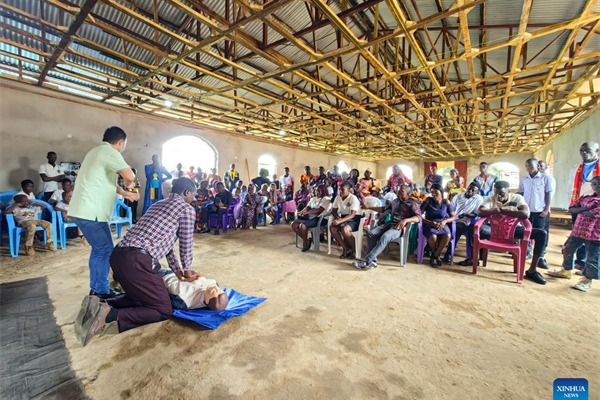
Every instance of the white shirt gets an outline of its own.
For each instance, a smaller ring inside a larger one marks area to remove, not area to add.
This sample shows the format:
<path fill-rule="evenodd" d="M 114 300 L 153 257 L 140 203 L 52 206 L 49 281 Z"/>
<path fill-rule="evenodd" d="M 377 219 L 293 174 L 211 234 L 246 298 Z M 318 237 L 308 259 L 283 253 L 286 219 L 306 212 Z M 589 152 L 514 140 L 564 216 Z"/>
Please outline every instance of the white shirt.
<path fill-rule="evenodd" d="M 163 281 L 167 289 L 170 294 L 179 296 L 185 303 L 189 309 L 205 308 L 207 304 L 204 304 L 204 298 L 206 290 L 211 286 L 217 286 L 216 281 L 215 280 L 202 277 L 192 282 L 180 281 L 175 274 L 168 274 L 162 277 Z"/>
<path fill-rule="evenodd" d="M 61 200 L 55 205 L 54 209 L 56 210 L 68 212 L 69 206 L 70 205 L 65 203 Z"/>
<path fill-rule="evenodd" d="M 481 175 L 476 176 L 473 180 L 479 183 L 481 187 L 480 190 L 480 194 L 485 197 L 490 195 L 493 194 L 493 189 L 494 185 L 497 180 L 497 176 L 489 174 L 485 181 Z"/>
<path fill-rule="evenodd" d="M 483 202 L 483 197 L 477 194 L 474 195 L 469 198 L 466 197 L 464 193 L 460 193 L 453 197 L 451 202 L 454 209 L 457 217 L 461 214 L 468 214 L 477 212 L 477 211 Z M 468 225 L 472 222 L 470 217 L 464 217 L 457 220 Z"/>
<path fill-rule="evenodd" d="M 353 209 L 357 214 L 361 212 L 360 202 L 356 196 L 351 193 L 346 199 L 342 199 L 341 195 L 339 195 L 334 199 L 333 209 L 338 209 L 338 215 L 343 217 L 349 215 Z"/>
<path fill-rule="evenodd" d="M 503 203 L 499 201 L 495 195 L 492 195 L 485 198 L 481 206 L 485 209 L 490 209 L 498 207 L 502 207 L 510 205 L 514 205 L 516 207 L 525 206 L 525 212 L 529 215 L 530 210 L 523 196 L 515 193 L 508 193 L 507 200 Z"/>
<path fill-rule="evenodd" d="M 537 172 L 532 178 L 528 173 L 522 177 L 517 191 L 522 194 L 526 202 L 530 209 L 530 212 L 543 212 L 545 205 L 545 194 L 553 192 L 553 188 L 549 179 L 548 180 L 548 175 Z"/>
<path fill-rule="evenodd" d="M 36 198 L 33 192 L 29 194 L 28 194 L 21 190 L 21 191 L 14 195 L 13 197 L 13 201 L 14 201 L 14 197 L 18 195 L 24 195 L 28 197 L 28 199 L 35 201 L 36 199 Z"/>
<path fill-rule="evenodd" d="M 48 163 L 46 163 L 39 166 L 39 174 L 44 174 L 48 177 L 54 177 L 60 175 L 64 175 L 63 169 L 57 164 L 54 166 Z M 47 182 L 43 182 L 43 186 L 42 191 L 45 192 L 53 192 L 59 188 L 59 182 L 51 181 Z"/>
<path fill-rule="evenodd" d="M 330 186 L 327 187 L 328 193 L 330 197 L 333 196 L 334 192 L 333 188 Z"/>
<path fill-rule="evenodd" d="M 285 189 L 288 185 L 292 185 L 294 181 L 293 177 L 290 175 L 287 176 L 283 175 L 279 177 L 280 187 L 283 192 Z"/>
<path fill-rule="evenodd" d="M 550 182 L 551 188 L 552 186 L 551 201 L 554 196 L 556 191 L 556 182 L 555 178 L 551 175 L 547 173 L 544 173 L 548 178 Z"/>
<path fill-rule="evenodd" d="M 49 200 L 50 203 L 55 202 L 57 203 L 62 200 L 62 193 L 65 191 L 61 189 L 58 189 L 54 191 L 50 199 Z"/>
<path fill-rule="evenodd" d="M 312 197 L 307 205 L 310 209 L 317 209 L 321 207 L 325 210 L 322 213 L 317 216 L 322 216 L 327 215 L 330 211 L 331 200 L 330 197 L 326 197 L 320 198 L 316 197 Z"/>

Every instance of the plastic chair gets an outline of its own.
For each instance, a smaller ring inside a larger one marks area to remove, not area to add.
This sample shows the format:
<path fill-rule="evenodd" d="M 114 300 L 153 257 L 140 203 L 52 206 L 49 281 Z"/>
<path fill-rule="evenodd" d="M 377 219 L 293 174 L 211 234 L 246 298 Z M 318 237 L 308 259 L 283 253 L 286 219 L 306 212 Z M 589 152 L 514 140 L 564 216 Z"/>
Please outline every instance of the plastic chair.
<path fill-rule="evenodd" d="M 21 233 L 26 232 L 26 228 L 18 226 L 12 214 L 7 214 L 5 213 L 9 237 L 9 246 L 11 257 L 17 257 L 20 245 Z M 52 216 L 52 220 L 51 222 L 53 234 L 52 240 L 55 245 L 57 243 L 56 238 L 57 226 L 56 219 L 56 215 L 51 205 L 41 200 L 36 200 L 36 203 L 45 204 Z M 37 226 L 35 230 L 43 232 L 44 242 L 45 244 L 48 239 L 45 230 L 41 227 Z M 42 219 L 43 209 L 38 215 L 38 219 Z"/>
<path fill-rule="evenodd" d="M 121 235 L 122 225 L 129 224 L 129 229 L 131 229 L 133 224 L 133 220 L 131 208 L 122 201 L 115 198 L 115 203 L 112 216 L 109 222 L 109 227 L 114 224 L 116 229 L 118 239 Z M 122 209 L 126 211 L 126 217 L 121 217 L 120 210 Z"/>
<path fill-rule="evenodd" d="M 513 256 L 513 270 L 517 275 L 517 283 L 522 283 L 524 275 L 527 249 L 532 230 L 532 225 L 528 219 L 521 219 L 501 214 L 496 214 L 489 217 L 481 217 L 475 225 L 474 230 L 473 267 L 472 273 L 476 275 L 479 261 L 479 251 L 483 249 L 483 266 L 487 266 L 488 251 L 510 252 Z M 490 223 L 491 229 L 491 235 L 489 240 L 480 239 L 480 229 L 487 219 Z M 523 237 L 519 243 L 515 243 L 514 234 L 519 223 L 523 224 L 525 229 Z"/>
<path fill-rule="evenodd" d="M 425 248 L 427 244 L 427 238 L 423 234 L 423 223 L 422 221 L 418 223 L 418 238 L 417 251 L 417 263 L 422 265 L 423 261 Z M 451 246 L 451 265 L 453 264 L 454 258 L 454 254 L 456 243 L 456 225 L 454 220 L 451 226 L 451 240 L 449 245 Z"/>
<path fill-rule="evenodd" d="M 314 227 L 309 229 L 313 243 L 315 252 L 319 252 L 320 250 L 320 234 L 322 229 L 327 227 L 330 225 L 322 226 L 321 225 L 323 219 L 328 217 L 328 215 L 325 215 L 320 217 L 319 216 L 317 226 Z M 298 247 L 298 235 L 296 232 L 295 239 L 295 246 Z"/>
<path fill-rule="evenodd" d="M 409 250 L 409 233 L 413 223 L 408 223 L 403 230 L 403 235 L 399 238 L 389 243 L 396 243 L 399 245 L 400 265 L 401 267 L 405 267 L 407 262 Z M 388 247 L 389 249 L 389 244 Z"/>
<path fill-rule="evenodd" d="M 77 227 L 77 225 L 73 222 L 65 222 L 63 218 L 62 214 L 59 210 L 55 210 L 56 216 L 58 231 L 60 242 L 60 248 L 64 250 L 66 246 L 66 232 L 68 228 Z"/>
<path fill-rule="evenodd" d="M 0 203 L 2 203 L 6 208 L 11 202 L 12 204 L 12 199 L 14 195 L 18 193 L 18 191 L 6 191 L 4 192 L 0 192 Z M 5 213 L 0 213 L 0 246 L 1 244 L 2 234 L 4 229 L 7 228 L 6 223 L 3 217 Z"/>
<path fill-rule="evenodd" d="M 363 211 L 363 215 L 361 217 L 357 230 L 352 232 L 355 240 L 355 255 L 357 259 L 361 259 L 362 253 L 362 245 L 364 233 L 363 230 L 364 229 L 365 215 L 367 213 L 375 213 L 371 210 Z M 331 214 L 328 218 L 327 231 L 328 229 L 328 255 L 332 254 L 331 253 L 331 239 L 330 228 L 332 224 L 333 220 L 333 216 Z"/>

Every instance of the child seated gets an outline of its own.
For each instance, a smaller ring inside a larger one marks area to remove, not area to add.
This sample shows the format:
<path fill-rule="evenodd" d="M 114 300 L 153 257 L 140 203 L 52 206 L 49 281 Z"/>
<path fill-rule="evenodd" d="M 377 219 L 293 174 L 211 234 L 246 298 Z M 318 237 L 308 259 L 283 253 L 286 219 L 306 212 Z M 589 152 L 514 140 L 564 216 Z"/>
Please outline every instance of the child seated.
<path fill-rule="evenodd" d="M 215 280 L 202 277 L 192 282 L 180 281 L 176 275 L 170 270 L 160 270 L 163 275 L 163 280 L 170 295 L 172 304 L 174 309 L 180 309 L 184 310 L 206 308 L 218 311 L 224 310 L 228 304 L 228 296 L 220 289 Z"/>
<path fill-rule="evenodd" d="M 55 209 L 61 213 L 64 222 L 73 222 L 72 217 L 68 216 L 68 210 L 69 206 L 72 196 L 72 192 L 64 190 L 61 195 L 62 200 L 56 204 Z M 85 245 L 89 244 L 78 227 L 77 230 L 77 237 L 81 238 L 83 244 Z"/>
<path fill-rule="evenodd" d="M 50 251 L 55 251 L 55 248 L 53 244 L 53 239 L 52 224 L 47 221 L 38 219 L 38 216 L 42 209 L 46 209 L 46 205 L 39 203 L 35 203 L 34 201 L 30 200 L 27 194 L 18 194 L 13 197 L 14 204 L 5 209 L 5 214 L 13 214 L 16 224 L 27 229 L 26 246 L 26 254 L 32 257 L 35 253 L 33 246 L 33 242 L 37 226 L 41 226 L 46 232 L 47 241 L 46 244 L 46 249 Z"/>
<path fill-rule="evenodd" d="M 65 178 L 62 182 L 62 189 L 59 189 L 55 190 L 48 201 L 49 203 L 50 204 L 54 206 L 56 204 L 61 200 L 63 192 L 70 191 L 74 190 L 73 189 L 71 180 L 67 178 Z"/>

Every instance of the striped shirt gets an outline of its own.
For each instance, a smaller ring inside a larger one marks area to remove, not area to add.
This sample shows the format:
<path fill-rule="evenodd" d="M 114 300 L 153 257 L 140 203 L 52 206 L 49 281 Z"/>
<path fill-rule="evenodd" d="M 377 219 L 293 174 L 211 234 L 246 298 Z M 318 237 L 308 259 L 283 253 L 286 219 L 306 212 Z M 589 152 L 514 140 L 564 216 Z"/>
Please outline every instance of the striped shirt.
<path fill-rule="evenodd" d="M 152 258 L 159 260 L 166 256 L 169 267 L 175 272 L 181 272 L 180 267 L 173 248 L 175 241 L 179 238 L 179 249 L 182 266 L 184 271 L 192 269 L 193 251 L 193 237 L 195 217 L 195 211 L 179 194 L 173 194 L 168 198 L 160 201 L 151 206 L 119 243 L 118 247 L 134 247 L 146 250 Z"/>

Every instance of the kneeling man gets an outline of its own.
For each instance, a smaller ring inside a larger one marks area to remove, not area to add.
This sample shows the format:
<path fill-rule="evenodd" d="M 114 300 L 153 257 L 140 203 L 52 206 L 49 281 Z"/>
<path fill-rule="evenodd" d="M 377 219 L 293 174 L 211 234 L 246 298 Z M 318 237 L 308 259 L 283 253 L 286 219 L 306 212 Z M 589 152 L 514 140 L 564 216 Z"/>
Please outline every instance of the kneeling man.
<path fill-rule="evenodd" d="M 121 285 L 126 294 L 107 300 L 104 304 L 97 296 L 86 296 L 83 301 L 81 310 L 75 322 L 75 333 L 84 346 L 93 335 L 103 331 L 107 324 L 116 321 L 120 333 L 140 326 L 164 320 L 171 317 L 173 311 L 169 295 L 159 271 L 160 267 L 158 260 L 166 256 L 170 268 L 181 281 L 194 281 L 200 277 L 192 268 L 193 255 L 192 250 L 195 215 L 194 209 L 190 204 L 194 199 L 196 188 L 193 181 L 184 177 L 174 181 L 170 197 L 154 204 L 113 250 L 109 261 L 115 278 Z M 182 269 L 175 255 L 173 245 L 178 238 Z"/>

